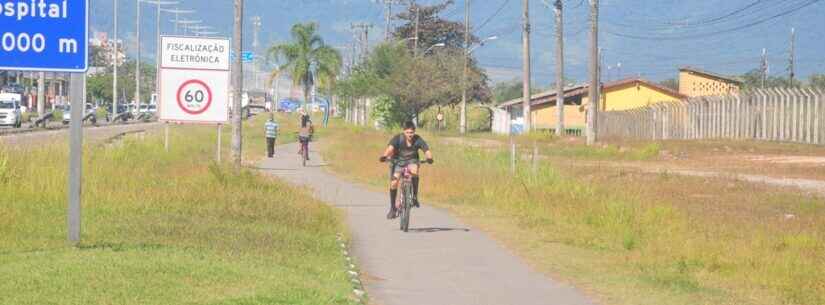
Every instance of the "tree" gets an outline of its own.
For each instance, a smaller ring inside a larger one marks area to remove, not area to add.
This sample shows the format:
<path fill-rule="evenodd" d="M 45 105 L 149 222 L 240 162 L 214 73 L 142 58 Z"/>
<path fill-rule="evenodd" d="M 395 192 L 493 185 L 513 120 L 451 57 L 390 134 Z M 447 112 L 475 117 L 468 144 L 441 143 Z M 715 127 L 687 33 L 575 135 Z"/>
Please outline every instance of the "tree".
<path fill-rule="evenodd" d="M 414 3 L 408 6 L 406 11 L 397 14 L 396 18 L 403 21 L 403 24 L 395 29 L 392 36 L 397 40 L 401 40 L 414 37 L 418 37 L 418 47 L 423 50 L 438 43 L 445 43 L 447 48 L 461 49 L 464 45 L 464 35 L 465 29 L 463 23 L 448 20 L 440 18 L 442 12 L 454 4 L 454 0 L 447 0 L 442 3 L 429 6 Z M 474 35 L 470 34 L 470 43 L 476 43 L 480 40 Z M 407 44 L 411 50 L 415 44 L 415 40 L 410 40 Z M 416 18 L 418 22 L 418 35 L 416 35 Z"/>
<path fill-rule="evenodd" d="M 448 0 L 432 5 L 422 5 L 413 3 L 407 7 L 406 11 L 397 14 L 396 18 L 403 23 L 393 31 L 393 36 L 398 42 L 407 39 L 407 48 L 415 54 L 423 52 L 439 43 L 444 43 L 443 50 L 461 57 L 464 50 L 465 28 L 463 23 L 444 19 L 439 16 L 445 15 L 443 12 L 454 5 L 455 0 Z M 472 78 L 468 76 L 468 83 L 467 88 L 468 101 L 487 102 L 492 96 L 488 85 L 489 79 L 472 56 L 468 64 L 470 71 L 467 75 L 478 75 L 482 77 L 475 81 L 469 81 Z M 479 43 L 481 39 L 469 32 L 469 40 L 471 45 Z M 460 84 L 461 74 L 454 80 L 458 83 L 455 88 L 458 92 L 460 99 L 461 88 Z M 424 57 L 443 53 L 436 51 L 426 54 L 417 54 Z M 417 44 L 419 50 L 413 50 Z M 416 44 L 416 39 L 408 39 L 418 37 Z M 416 34 L 416 22 L 418 30 Z"/>
<path fill-rule="evenodd" d="M 308 103 L 312 86 L 318 85 L 319 87 L 328 89 L 333 87 L 336 77 L 341 69 L 342 58 L 339 52 L 333 48 L 326 45 L 321 37 L 317 32 L 317 23 L 297 23 L 291 28 L 292 41 L 275 45 L 269 49 L 269 54 L 280 64 L 277 69 L 290 75 L 295 85 L 302 87 L 304 95 L 304 104 Z"/>
<path fill-rule="evenodd" d="M 809 85 L 816 88 L 825 89 L 825 74 L 814 74 L 810 76 Z"/>
<path fill-rule="evenodd" d="M 744 89 L 757 89 L 762 88 L 762 71 L 759 69 L 754 69 L 740 76 L 743 81 L 743 85 Z M 769 76 L 765 82 L 765 88 L 788 87 L 798 87 L 803 84 L 798 80 L 794 80 L 793 83 L 787 78 L 779 76 Z"/>
<path fill-rule="evenodd" d="M 95 67 L 104 67 L 111 66 L 112 58 L 109 50 L 106 48 L 98 46 L 90 46 L 89 55 L 90 66 Z"/>
<path fill-rule="evenodd" d="M 446 106 L 456 104 L 460 99 L 461 92 L 456 80 L 460 79 L 463 71 L 463 60 L 461 50 L 440 50 L 428 56 L 413 56 L 405 47 L 390 43 L 380 45 L 374 49 L 366 61 L 359 65 L 349 77 L 339 83 L 335 91 L 339 96 L 356 98 L 367 97 L 376 97 L 379 102 L 372 111 L 385 126 L 395 126 L 405 120 L 417 118 L 421 112 L 432 106 Z M 469 84 L 477 88 L 486 88 L 486 75 L 476 70 L 471 70 L 468 76 Z"/>
<path fill-rule="evenodd" d="M 671 78 L 669 79 L 664 80 L 660 82 L 659 83 L 659 84 L 665 87 L 673 90 L 678 92 L 679 90 L 679 82 L 677 79 Z"/>
<path fill-rule="evenodd" d="M 87 93 L 89 100 L 102 100 L 104 105 L 111 105 L 112 97 L 113 74 L 110 66 L 105 71 L 92 75 L 87 78 Z M 119 99 L 126 102 L 133 100 L 135 95 L 135 84 L 136 60 L 128 60 L 119 67 L 119 75 L 118 79 L 120 92 L 118 92 Z M 154 64 L 142 63 L 141 68 L 142 79 L 144 80 L 141 87 L 141 96 L 149 98 L 155 89 L 153 84 L 156 76 Z"/>

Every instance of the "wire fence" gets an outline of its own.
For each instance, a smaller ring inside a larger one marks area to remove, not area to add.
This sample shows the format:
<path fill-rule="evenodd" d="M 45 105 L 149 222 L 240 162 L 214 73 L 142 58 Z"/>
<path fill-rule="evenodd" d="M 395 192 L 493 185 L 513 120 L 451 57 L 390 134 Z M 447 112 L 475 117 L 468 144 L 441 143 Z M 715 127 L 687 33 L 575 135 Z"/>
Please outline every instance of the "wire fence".
<path fill-rule="evenodd" d="M 677 102 L 664 102 L 632 110 L 602 112 L 598 114 L 597 130 L 600 138 L 623 138 L 653 140 L 686 139 L 751 139 L 769 141 L 825 144 L 825 91 L 818 89 L 786 88 L 775 88 L 749 91 L 736 95 L 712 97 L 699 97 Z"/>

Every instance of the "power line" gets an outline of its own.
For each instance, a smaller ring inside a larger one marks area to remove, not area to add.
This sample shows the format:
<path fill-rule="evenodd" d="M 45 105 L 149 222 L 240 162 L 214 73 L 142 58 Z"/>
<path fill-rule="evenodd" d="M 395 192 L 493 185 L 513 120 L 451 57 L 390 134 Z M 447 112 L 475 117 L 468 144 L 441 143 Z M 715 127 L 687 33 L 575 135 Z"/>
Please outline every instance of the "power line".
<path fill-rule="evenodd" d="M 802 4 L 774 15 L 756 20 L 739 26 L 717 31 L 698 34 L 670 36 L 648 36 L 616 32 L 608 29 L 605 32 L 612 35 L 625 38 L 644 40 L 680 40 L 704 38 L 717 35 L 734 32 L 753 27 L 764 23 L 771 20 L 789 15 L 811 5 L 813 5 L 821 0 L 809 0 Z"/>
<path fill-rule="evenodd" d="M 502 4 L 496 11 L 494 14 L 489 17 L 477 27 L 475 31 L 479 31 L 483 28 L 491 21 L 500 14 L 510 1 L 511 0 L 505 0 Z"/>

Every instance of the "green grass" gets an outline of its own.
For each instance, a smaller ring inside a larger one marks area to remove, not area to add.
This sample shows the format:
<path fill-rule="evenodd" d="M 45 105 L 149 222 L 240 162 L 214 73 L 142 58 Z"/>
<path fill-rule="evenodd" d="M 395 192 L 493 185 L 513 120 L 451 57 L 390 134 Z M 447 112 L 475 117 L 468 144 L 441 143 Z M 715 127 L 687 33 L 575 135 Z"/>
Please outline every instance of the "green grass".
<path fill-rule="evenodd" d="M 335 234 L 344 230 L 336 211 L 311 198 L 307 193 L 249 170 L 236 171 L 227 165 L 214 163 L 216 134 L 214 127 L 173 126 L 170 152 L 164 152 L 162 133 L 131 136 L 112 144 L 87 144 L 84 153 L 83 235 L 80 247 L 66 246 L 66 200 L 67 154 L 64 142 L 35 148 L 0 151 L 0 193 L 4 201 L 0 206 L 0 304 L 350 304 L 351 288 Z M 247 158 L 253 158 L 262 154 L 253 128 L 261 124 L 260 119 L 249 122 L 247 133 Z M 229 150 L 225 149 L 224 160 L 229 160 Z"/>
<path fill-rule="evenodd" d="M 825 201 L 802 194 L 750 185 L 695 178 L 627 174 L 617 169 L 578 174 L 562 172 L 551 162 L 541 162 L 535 175 L 529 169 L 529 163 L 519 161 L 517 174 L 510 174 L 509 151 L 487 147 L 476 148 L 454 145 L 433 145 L 436 165 L 422 167 L 422 195 L 426 202 L 434 202 L 497 238 L 540 270 L 569 279 L 593 294 L 604 304 L 787 304 L 808 305 L 825 304 L 825 224 Z M 343 128 L 330 136 L 326 157 L 332 161 L 332 169 L 355 180 L 377 186 L 386 185 L 384 166 L 367 166 L 382 151 L 390 134 L 362 129 Z M 570 158 L 555 162 L 575 162 L 576 158 L 608 158 L 620 153 L 607 147 L 557 153 Z M 652 144 L 626 156 L 642 159 L 658 153 L 658 145 Z M 793 213 L 798 217 L 793 221 L 783 220 L 783 213 Z M 439 139 L 424 135 L 433 144 Z"/>

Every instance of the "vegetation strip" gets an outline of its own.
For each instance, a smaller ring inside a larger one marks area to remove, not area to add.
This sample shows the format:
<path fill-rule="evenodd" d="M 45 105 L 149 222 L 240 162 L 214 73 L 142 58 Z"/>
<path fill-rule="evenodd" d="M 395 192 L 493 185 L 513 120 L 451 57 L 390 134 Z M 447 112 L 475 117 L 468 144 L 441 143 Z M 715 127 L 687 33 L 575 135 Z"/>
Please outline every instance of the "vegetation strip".
<path fill-rule="evenodd" d="M 170 152 L 164 152 L 162 136 L 155 133 L 139 138 L 126 136 L 118 145 L 102 146 L 88 145 L 85 152 L 83 242 L 79 248 L 65 247 L 65 185 L 67 152 L 62 142 L 21 151 L 0 151 L 0 191 L 5 198 L 0 213 L 0 304 L 354 304 L 352 286 L 335 234 L 343 229 L 337 211 L 311 198 L 307 193 L 247 170 L 236 171 L 213 161 L 216 141 L 214 129 L 200 126 L 174 126 Z M 249 124 L 248 142 L 255 141 L 254 129 L 261 123 L 257 119 Z"/>
<path fill-rule="evenodd" d="M 598 295 L 604 304 L 823 304 L 825 263 L 820 259 L 825 252 L 823 224 L 825 204 L 821 199 L 761 186 L 719 180 L 630 173 L 617 169 L 603 169 L 597 172 L 571 169 L 563 162 L 575 162 L 570 158 L 539 162 L 536 173 L 531 172 L 529 163 L 518 162 L 516 174 L 510 174 L 509 150 L 498 148 L 476 148 L 444 143 L 441 138 L 428 135 L 437 157 L 437 165 L 424 171 L 422 181 L 423 202 L 436 202 L 470 223 L 486 231 L 513 249 L 538 269 L 567 278 Z M 384 188 L 386 169 L 380 165 L 366 167 L 383 148 L 390 134 L 359 128 L 348 128 L 329 135 L 325 153 L 334 171 L 379 188 Z M 583 148 L 579 158 L 598 160 L 620 153 L 611 149 Z M 652 147 L 638 152 L 628 152 L 632 159 L 645 159 Z M 530 142 L 530 138 L 519 138 L 518 142 Z"/>

